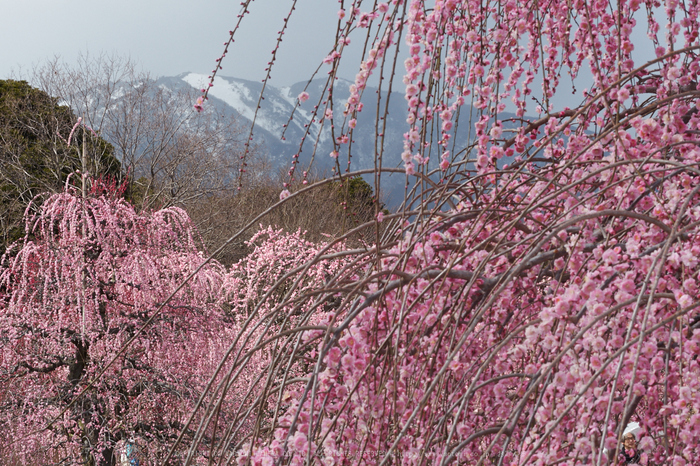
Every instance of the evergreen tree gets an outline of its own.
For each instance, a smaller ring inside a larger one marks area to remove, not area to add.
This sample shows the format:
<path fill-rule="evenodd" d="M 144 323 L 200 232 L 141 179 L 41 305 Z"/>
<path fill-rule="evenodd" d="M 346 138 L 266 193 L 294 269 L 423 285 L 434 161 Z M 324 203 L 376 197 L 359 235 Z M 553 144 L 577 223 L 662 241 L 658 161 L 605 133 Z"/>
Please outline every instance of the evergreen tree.
<path fill-rule="evenodd" d="M 84 153 L 87 172 L 94 176 L 104 176 L 121 177 L 121 165 L 113 155 L 113 147 L 84 127 L 78 127 L 78 119 L 68 107 L 60 105 L 57 99 L 31 86 L 26 81 L 0 80 L 0 252 L 12 241 L 19 239 L 24 234 L 23 216 L 25 209 L 36 196 L 61 192 L 72 174 L 82 169 Z M 70 182 L 77 183 L 80 178 L 75 178 Z"/>

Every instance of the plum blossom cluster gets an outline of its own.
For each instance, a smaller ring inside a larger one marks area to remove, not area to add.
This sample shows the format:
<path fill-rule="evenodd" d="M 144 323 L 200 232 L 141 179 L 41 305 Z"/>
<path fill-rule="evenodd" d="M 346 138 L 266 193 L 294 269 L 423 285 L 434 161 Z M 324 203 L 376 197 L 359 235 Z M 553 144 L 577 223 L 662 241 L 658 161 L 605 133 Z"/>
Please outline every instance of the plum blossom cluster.
<path fill-rule="evenodd" d="M 272 335 L 301 325 L 309 328 L 302 341 L 312 357 L 310 342 L 318 339 L 319 328 L 327 325 L 337 293 L 320 296 L 313 305 L 315 291 L 342 273 L 348 261 L 341 245 L 317 245 L 304 240 L 302 232 L 291 234 L 270 228 L 262 229 L 247 243 L 253 252 L 227 270 L 215 261 L 205 261 L 188 215 L 177 207 L 139 215 L 129 203 L 103 191 L 115 192 L 96 179 L 92 197 L 69 191 L 50 197 L 26 223 L 28 235 L 4 256 L 0 272 L 3 343 L 0 353 L 0 439 L 0 458 L 12 458 L 29 463 L 50 463 L 57 458 L 70 465 L 108 460 L 127 443 L 139 446 L 141 461 L 164 462 L 169 454 L 183 454 L 197 463 L 205 458 L 208 447 L 187 449 L 205 440 L 226 450 L 232 440 L 206 425 L 215 406 L 218 423 L 238 426 L 238 434 L 248 435 L 255 428 L 246 409 L 285 384 L 283 379 L 264 380 L 257 376 L 281 361 L 259 345 Z M 190 423 L 194 429 L 203 422 L 204 427 L 193 436 Z"/>
<path fill-rule="evenodd" d="M 329 330 L 336 306 L 341 302 L 338 290 L 329 290 L 328 285 L 339 281 L 353 270 L 351 253 L 344 250 L 343 243 L 317 244 L 305 240 L 302 232 L 289 233 L 269 227 L 260 229 L 248 242 L 252 252 L 235 265 L 223 276 L 220 301 L 237 332 L 230 341 L 226 371 L 211 391 L 218 396 L 230 389 L 245 395 L 238 398 L 239 404 L 229 412 L 225 426 L 231 427 L 227 435 L 219 435 L 213 449 L 219 456 L 235 448 L 240 450 L 240 456 L 251 449 L 240 439 L 245 439 L 255 431 L 255 423 L 251 421 L 251 410 L 264 410 L 274 418 L 283 416 L 275 400 L 289 398 L 288 386 L 296 386 L 305 374 L 308 361 L 316 357 L 317 343 Z M 211 420 L 217 406 L 213 404 L 200 415 Z M 292 361 L 285 356 L 290 351 L 304 355 L 301 360 Z M 205 424 L 198 426 L 201 434 L 217 427 Z M 197 448 L 191 448 L 190 454 L 193 458 Z"/>
<path fill-rule="evenodd" d="M 361 291 L 333 311 L 332 328 L 317 342 L 306 374 L 281 397 L 269 436 L 254 438 L 238 451 L 239 464 L 262 464 L 284 458 L 294 463 L 337 464 L 350 461 L 377 464 L 394 459 L 402 464 L 449 463 L 459 459 L 469 464 L 501 461 L 505 464 L 612 464 L 625 426 L 633 421 L 640 423 L 639 448 L 647 464 L 691 464 L 697 459 L 700 364 L 700 302 L 697 298 L 700 245 L 700 196 L 698 192 L 700 150 L 688 141 L 669 161 L 647 159 L 656 144 L 622 131 L 603 145 L 582 151 L 577 160 L 586 160 L 589 170 L 561 165 L 503 177 L 490 193 L 471 193 L 450 212 L 406 225 L 398 242 L 384 250 L 354 278 Z"/>
<path fill-rule="evenodd" d="M 661 98 L 688 87 L 694 88 L 692 77 L 679 71 L 684 68 L 696 74 L 698 65 L 695 52 L 685 56 L 672 50 L 698 43 L 698 27 L 695 21 L 677 20 L 676 11 L 680 3 L 672 1 L 667 8 L 666 38 L 660 37 L 658 17 L 651 15 L 644 24 L 638 19 L 645 3 L 620 1 L 619 7 L 599 4 L 594 8 L 573 7 L 565 2 L 544 5 L 527 2 L 510 2 L 498 8 L 467 1 L 437 0 L 433 9 L 427 9 L 422 1 L 408 1 L 402 27 L 409 56 L 404 63 L 404 78 L 409 130 L 404 136 L 403 161 L 408 174 L 427 162 L 431 151 L 440 150 L 440 168 L 443 172 L 455 162 L 451 153 L 457 116 L 467 111 L 481 123 L 471 137 L 477 146 L 472 162 L 479 173 L 486 173 L 494 169 L 504 157 L 510 158 L 525 153 L 528 146 L 540 136 L 556 133 L 559 128 L 550 118 L 559 115 L 573 116 L 567 110 L 554 108 L 553 100 L 561 83 L 562 68 L 575 80 L 588 59 L 593 81 L 583 85 L 589 101 L 581 107 L 576 124 L 603 126 L 620 114 L 632 114 L 631 109 L 640 102 L 638 95 L 649 91 Z M 647 31 L 659 60 L 642 72 L 632 58 L 634 47 L 631 35 L 634 30 Z M 535 98 L 545 121 L 519 125 L 514 121 L 508 122 L 512 136 L 506 136 L 501 116 L 505 110 L 515 108 L 516 117 L 523 118 L 535 93 L 535 84 L 541 85 L 541 97 Z M 685 11 L 696 13 L 698 8 L 694 3 L 682 6 Z M 548 120 L 553 124 L 545 134 L 539 130 Z M 602 96 L 611 98 L 610 104 L 603 103 Z"/>
<path fill-rule="evenodd" d="M 354 252 L 364 260 L 338 280 L 329 280 L 308 299 L 337 290 L 339 300 L 315 340 L 303 340 L 309 329 L 298 327 L 296 336 L 314 347 L 304 353 L 290 343 L 279 356 L 291 366 L 288 384 L 267 401 L 275 415 L 259 414 L 261 429 L 244 439 L 235 456 L 240 464 L 391 464 L 618 464 L 623 433 L 629 422 L 638 422 L 639 461 L 643 464 L 693 464 L 698 462 L 700 319 L 698 295 L 700 202 L 699 31 L 697 2 L 669 1 L 664 4 L 622 0 L 614 3 L 442 0 L 395 0 L 367 13 L 354 1 L 338 13 L 342 25 L 368 31 L 366 49 L 346 105 L 347 119 L 361 111 L 368 80 L 373 76 L 393 83 L 399 49 L 409 52 L 402 66 L 407 126 L 400 149 L 405 173 L 427 175 L 399 220 L 377 235 L 377 244 Z M 575 96 L 562 106 L 563 77 L 572 82 Z M 343 55 L 330 54 L 327 63 L 335 68 Z M 263 299 L 285 291 L 278 283 Z M 641 47 L 653 51 L 653 57 L 638 53 Z"/>
<path fill-rule="evenodd" d="M 107 460 L 118 443 L 136 437 L 154 459 L 166 453 L 169 439 L 178 432 L 176 418 L 191 410 L 204 388 L 209 375 L 223 355 L 226 328 L 218 301 L 224 274 L 221 265 L 206 262 L 198 249 L 196 234 L 185 212 L 177 207 L 140 215 L 125 201 L 102 195 L 87 198 L 70 191 L 50 197 L 27 221 L 27 237 L 4 255 L 0 275 L 3 340 L 0 350 L 0 420 L 1 456 L 29 464 L 81 464 Z M 187 285 L 177 288 L 188 277 Z"/>

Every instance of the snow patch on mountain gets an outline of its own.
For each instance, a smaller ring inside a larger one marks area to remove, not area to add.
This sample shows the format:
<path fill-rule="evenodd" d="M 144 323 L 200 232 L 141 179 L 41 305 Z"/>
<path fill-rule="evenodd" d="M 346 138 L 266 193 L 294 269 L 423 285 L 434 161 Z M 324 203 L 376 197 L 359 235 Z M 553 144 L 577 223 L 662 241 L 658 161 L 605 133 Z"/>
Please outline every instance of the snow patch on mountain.
<path fill-rule="evenodd" d="M 281 97 L 287 101 L 290 105 L 295 106 L 296 102 L 297 96 L 292 96 L 291 91 L 291 87 L 287 86 L 279 89 Z"/>
<path fill-rule="evenodd" d="M 255 119 L 256 128 L 265 130 L 276 138 L 280 138 L 283 133 L 285 124 L 289 127 L 286 132 L 289 137 L 289 129 L 294 129 L 297 138 L 308 131 L 309 138 L 314 139 L 319 138 L 319 142 L 324 143 L 330 141 L 330 132 L 327 128 L 323 128 L 317 121 L 310 123 L 313 117 L 313 109 L 311 101 L 299 104 L 297 97 L 291 87 L 277 88 L 268 83 L 265 88 L 264 98 L 260 102 L 260 108 L 255 112 L 262 87 L 260 84 L 235 78 L 217 76 L 214 81 L 213 86 L 209 88 L 209 96 L 222 101 L 234 110 L 237 114 L 251 122 Z M 184 82 L 197 89 L 206 88 L 209 84 L 209 78 L 205 75 L 194 73 L 186 73 L 178 77 Z M 279 140 L 283 145 L 289 142 Z"/>
<path fill-rule="evenodd" d="M 215 77 L 214 82 L 214 86 L 209 90 L 209 94 L 214 97 L 223 101 L 231 107 L 242 116 L 252 121 L 254 116 L 254 112 L 249 103 L 243 99 L 250 101 L 250 93 L 248 89 L 239 83 L 219 77 Z M 209 78 L 201 74 L 190 73 L 182 78 L 183 81 L 198 89 L 202 89 L 208 86 L 209 82 Z"/>

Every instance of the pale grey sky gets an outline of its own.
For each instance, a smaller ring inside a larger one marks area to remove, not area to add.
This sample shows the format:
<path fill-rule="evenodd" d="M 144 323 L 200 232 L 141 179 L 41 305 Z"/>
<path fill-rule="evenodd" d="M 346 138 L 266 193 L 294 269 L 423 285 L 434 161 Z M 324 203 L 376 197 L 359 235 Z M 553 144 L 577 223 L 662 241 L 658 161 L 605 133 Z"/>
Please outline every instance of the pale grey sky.
<path fill-rule="evenodd" d="M 81 54 L 97 55 L 101 53 L 130 57 L 153 76 L 172 76 L 188 71 L 209 75 L 240 12 L 240 0 L 35 0 L 0 0 L 0 79 L 28 73 L 32 66 L 58 56 L 70 64 Z M 280 87 L 306 80 L 331 49 L 334 40 L 339 4 L 333 0 L 299 0 L 282 43 L 270 84 Z M 294 0 L 254 0 L 236 38 L 236 42 L 224 61 L 221 75 L 261 81 L 285 17 Z M 352 47 L 344 53 L 340 76 L 353 80 L 359 61 L 362 38 L 354 37 Z M 646 22 L 642 18 L 635 33 L 640 40 L 634 54 L 651 59 L 654 47 L 646 47 Z M 570 106 L 581 100 L 566 92 L 567 83 L 565 78 L 555 99 L 557 107 Z M 584 86 L 589 73 L 584 71 L 579 80 L 579 93 Z"/>
<path fill-rule="evenodd" d="M 209 74 L 223 49 L 223 43 L 234 26 L 241 7 L 238 0 L 94 0 L 90 1 L 66 0 L 0 0 L 3 14 L 0 18 L 0 79 L 8 78 L 13 70 L 17 74 L 58 55 L 68 63 L 73 62 L 79 53 L 95 55 L 105 53 L 131 57 L 154 76 L 171 76 L 187 71 Z M 284 86 L 306 79 L 330 50 L 336 25 L 338 3 L 331 0 L 304 0 L 298 2 L 280 51 L 278 64 L 273 70 L 273 86 Z M 292 5 L 292 0 L 258 0 L 253 2 L 236 42 L 223 63 L 222 75 L 254 80 L 262 79 L 284 17 Z"/>

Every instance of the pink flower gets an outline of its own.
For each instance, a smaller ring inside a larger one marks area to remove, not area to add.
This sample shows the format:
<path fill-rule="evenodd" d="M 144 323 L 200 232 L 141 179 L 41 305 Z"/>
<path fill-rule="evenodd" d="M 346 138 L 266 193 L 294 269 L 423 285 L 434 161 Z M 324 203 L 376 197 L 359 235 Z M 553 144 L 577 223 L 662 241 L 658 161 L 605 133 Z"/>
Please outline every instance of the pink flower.
<path fill-rule="evenodd" d="M 490 149 L 490 156 L 495 158 L 498 159 L 502 158 L 504 154 L 503 148 L 498 146 L 492 146 Z"/>
<path fill-rule="evenodd" d="M 351 354 L 344 354 L 346 355 L 342 356 L 341 361 L 342 367 L 346 368 L 346 369 L 351 367 L 354 365 L 355 359 Z"/>
<path fill-rule="evenodd" d="M 622 88 L 618 90 L 617 95 L 617 100 L 622 103 L 626 101 L 630 96 L 629 90 L 626 88 Z"/>
<path fill-rule="evenodd" d="M 408 132 L 404 134 L 404 139 L 411 142 L 412 143 L 416 143 L 418 142 L 420 137 L 418 131 L 414 128 Z"/>
<path fill-rule="evenodd" d="M 79 117 L 76 122 L 71 131 L 68 138 L 67 145 L 70 145 L 73 135 L 75 131 L 80 125 L 82 121 L 82 117 Z"/>
<path fill-rule="evenodd" d="M 674 81 L 678 79 L 680 76 L 680 71 L 678 67 L 673 66 L 668 69 L 667 76 L 670 81 Z"/>
<path fill-rule="evenodd" d="M 203 105 L 204 99 L 201 95 L 197 100 L 195 104 L 194 103 L 194 108 L 198 113 L 203 111 Z"/>
<path fill-rule="evenodd" d="M 300 453 L 306 453 L 308 444 L 306 434 L 298 430 L 292 438 L 292 445 L 295 450 Z"/>
<path fill-rule="evenodd" d="M 287 198 L 291 195 L 290 191 L 287 189 L 283 189 L 285 190 L 282 190 L 279 196 L 280 200 L 283 200 Z"/>
<path fill-rule="evenodd" d="M 337 14 L 340 19 L 343 19 L 345 17 L 346 13 L 344 9 L 340 9 Z"/>
<path fill-rule="evenodd" d="M 323 63 L 328 64 L 330 64 L 337 59 L 340 55 L 337 51 L 333 51 L 332 53 L 323 59 Z"/>
<path fill-rule="evenodd" d="M 305 102 L 309 99 L 309 95 L 306 91 L 302 92 L 298 95 L 298 100 L 301 102 Z"/>
<path fill-rule="evenodd" d="M 383 221 L 384 217 L 384 213 L 381 211 L 376 215 L 377 222 L 381 223 Z"/>
<path fill-rule="evenodd" d="M 404 167 L 407 175 L 414 175 L 415 173 L 415 166 L 412 161 L 407 163 L 405 163 Z"/>
<path fill-rule="evenodd" d="M 339 362 L 342 355 L 341 350 L 337 347 L 333 347 L 328 353 L 328 361 L 333 364 L 337 364 Z"/>

